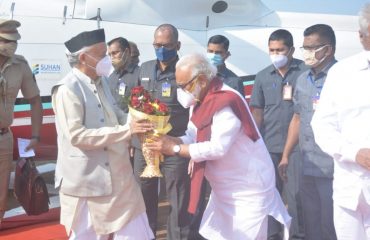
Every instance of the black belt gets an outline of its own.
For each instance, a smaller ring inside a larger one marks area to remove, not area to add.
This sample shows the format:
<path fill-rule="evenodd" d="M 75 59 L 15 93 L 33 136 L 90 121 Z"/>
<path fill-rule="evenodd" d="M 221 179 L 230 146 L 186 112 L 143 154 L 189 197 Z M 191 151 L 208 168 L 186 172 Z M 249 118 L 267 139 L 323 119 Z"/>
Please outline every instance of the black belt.
<path fill-rule="evenodd" d="M 1 128 L 0 131 L 0 135 L 3 135 L 9 132 L 9 128 Z"/>

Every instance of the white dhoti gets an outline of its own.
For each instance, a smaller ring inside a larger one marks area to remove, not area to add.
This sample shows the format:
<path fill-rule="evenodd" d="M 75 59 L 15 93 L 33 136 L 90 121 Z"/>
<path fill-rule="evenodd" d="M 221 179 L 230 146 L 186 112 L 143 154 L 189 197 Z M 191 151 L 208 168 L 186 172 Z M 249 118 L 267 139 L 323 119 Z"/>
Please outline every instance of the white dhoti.
<path fill-rule="evenodd" d="M 72 225 L 71 234 L 69 240 L 108 240 L 110 234 L 102 235 L 98 235 L 96 234 L 92 224 L 88 207 L 86 200 L 80 200 L 77 208 L 77 212 L 75 220 Z M 136 217 L 118 231 L 114 233 L 113 240 L 138 240 L 136 239 L 145 240 L 149 240 L 154 239 L 154 236 L 148 222 L 147 216 L 145 212 Z"/>

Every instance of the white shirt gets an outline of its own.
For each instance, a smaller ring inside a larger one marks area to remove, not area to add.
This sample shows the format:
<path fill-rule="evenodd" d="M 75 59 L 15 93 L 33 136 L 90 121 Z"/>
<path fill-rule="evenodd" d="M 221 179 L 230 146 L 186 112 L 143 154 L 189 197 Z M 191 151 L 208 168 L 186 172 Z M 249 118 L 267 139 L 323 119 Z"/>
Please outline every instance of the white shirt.
<path fill-rule="evenodd" d="M 244 134 L 241 128 L 241 123 L 230 107 L 226 107 L 214 114 L 211 129 L 212 132 L 210 141 L 195 143 L 197 130 L 193 123 L 189 121 L 188 128 L 185 136 L 181 137 L 184 143 L 189 144 L 189 151 L 192 160 L 199 162 L 207 160 L 205 171 L 205 175 L 212 188 L 211 196 L 203 217 L 200 232 L 206 239 L 255 239 L 260 229 L 262 222 L 267 215 L 271 215 L 284 224 L 289 224 L 290 218 L 275 187 L 275 177 L 273 164 L 262 138 L 254 142 Z M 236 92 L 224 84 L 221 90 L 228 90 Z"/>
<path fill-rule="evenodd" d="M 368 58 L 367 59 L 368 52 L 363 52 L 339 62 L 332 67 L 328 73 L 325 85 L 323 89 L 318 107 L 313 117 L 311 124 L 313 128 L 315 139 L 318 144 L 322 149 L 333 157 L 335 161 L 333 189 L 333 200 L 339 205 L 352 210 L 357 209 L 359 195 L 363 192 L 368 203 L 370 203 L 370 172 L 355 162 L 355 158 L 358 151 L 362 148 L 370 148 L 370 72 Z"/>

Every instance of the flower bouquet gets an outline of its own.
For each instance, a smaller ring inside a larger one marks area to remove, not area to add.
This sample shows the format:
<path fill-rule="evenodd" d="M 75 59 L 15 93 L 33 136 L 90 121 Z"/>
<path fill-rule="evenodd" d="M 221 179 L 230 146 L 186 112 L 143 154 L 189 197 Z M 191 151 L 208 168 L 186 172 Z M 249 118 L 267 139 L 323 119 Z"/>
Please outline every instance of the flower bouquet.
<path fill-rule="evenodd" d="M 140 140 L 142 145 L 142 149 L 143 155 L 147 165 L 140 177 L 152 178 L 150 177 L 160 177 L 164 176 L 160 173 L 159 164 L 164 160 L 163 155 L 159 152 L 150 150 L 145 147 L 145 143 L 151 142 L 153 136 L 157 136 L 168 133 L 172 128 L 171 124 L 168 122 L 170 117 L 169 112 L 167 105 L 163 103 L 158 99 L 153 99 L 150 95 L 148 91 L 141 86 L 136 86 L 131 91 L 131 95 L 129 101 L 129 112 L 132 117 L 136 119 L 146 119 L 153 123 L 154 127 L 154 130 L 148 133 L 143 134 Z"/>

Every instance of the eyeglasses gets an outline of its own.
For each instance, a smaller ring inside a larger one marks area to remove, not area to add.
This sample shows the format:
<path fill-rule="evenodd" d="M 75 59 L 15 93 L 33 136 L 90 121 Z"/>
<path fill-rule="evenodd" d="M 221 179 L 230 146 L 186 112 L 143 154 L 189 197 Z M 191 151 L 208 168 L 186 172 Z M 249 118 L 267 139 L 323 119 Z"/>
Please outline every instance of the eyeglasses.
<path fill-rule="evenodd" d="M 153 43 L 153 47 L 156 49 L 160 49 L 159 48 L 163 47 L 167 49 L 172 49 L 174 48 L 176 44 L 174 43 L 161 44 L 159 43 Z"/>
<path fill-rule="evenodd" d="M 183 90 L 191 83 L 196 79 L 197 79 L 199 75 L 195 75 L 191 80 L 184 84 L 177 84 L 177 87 L 183 89 Z"/>
<path fill-rule="evenodd" d="M 320 48 L 320 51 L 323 47 L 328 46 L 330 45 L 328 44 L 320 44 L 322 45 L 310 46 L 304 46 L 300 47 L 301 52 L 302 51 L 306 50 L 310 51 L 315 50 L 319 50 Z"/>

